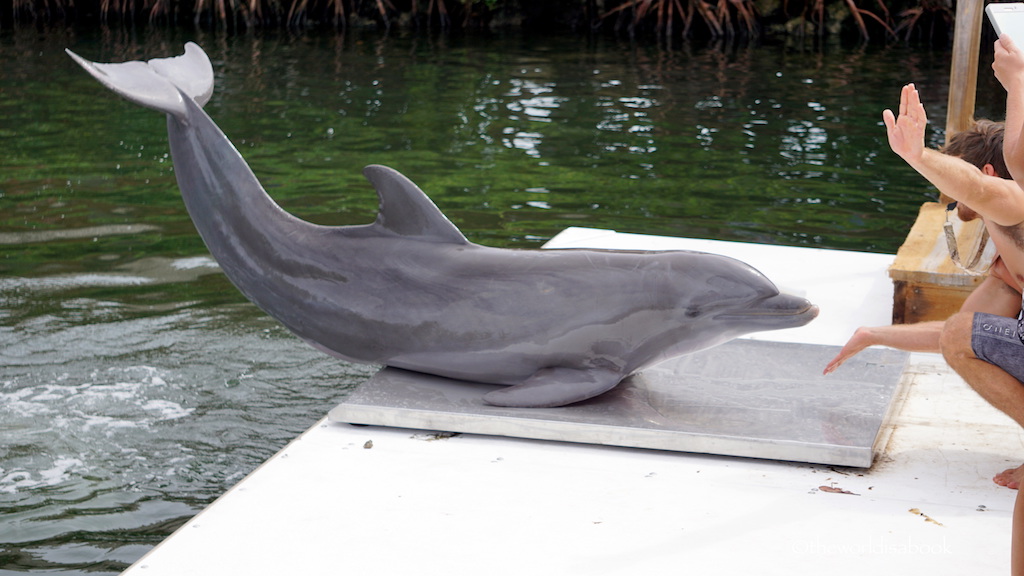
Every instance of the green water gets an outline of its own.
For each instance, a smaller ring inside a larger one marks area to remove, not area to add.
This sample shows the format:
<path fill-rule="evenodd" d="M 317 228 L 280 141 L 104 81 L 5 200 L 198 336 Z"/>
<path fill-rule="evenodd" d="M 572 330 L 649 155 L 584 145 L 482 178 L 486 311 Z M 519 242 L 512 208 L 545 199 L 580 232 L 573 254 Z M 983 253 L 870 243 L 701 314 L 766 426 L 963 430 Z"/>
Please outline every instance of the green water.
<path fill-rule="evenodd" d="M 359 171 L 370 162 L 391 165 L 416 181 L 471 240 L 488 245 L 533 248 L 568 226 L 865 251 L 895 252 L 922 202 L 935 194 L 886 147 L 879 111 L 896 103 L 903 82 L 917 81 L 933 119 L 945 118 L 949 54 L 906 49 L 807 49 L 799 46 L 679 47 L 671 51 L 605 39 L 503 36 L 436 38 L 372 34 L 226 37 L 214 34 L 157 31 L 99 32 L 32 29 L 0 32 L 0 454 L 0 572 L 118 573 L 331 408 L 375 369 L 333 361 L 299 342 L 249 304 L 212 266 L 178 196 L 161 115 L 123 102 L 98 85 L 63 54 L 65 46 L 94 61 L 112 61 L 177 54 L 188 39 L 202 44 L 214 61 L 218 88 L 207 108 L 278 202 L 297 215 L 327 225 L 372 222 L 378 201 Z M 1002 94 L 983 66 L 978 115 L 1001 117 Z"/>

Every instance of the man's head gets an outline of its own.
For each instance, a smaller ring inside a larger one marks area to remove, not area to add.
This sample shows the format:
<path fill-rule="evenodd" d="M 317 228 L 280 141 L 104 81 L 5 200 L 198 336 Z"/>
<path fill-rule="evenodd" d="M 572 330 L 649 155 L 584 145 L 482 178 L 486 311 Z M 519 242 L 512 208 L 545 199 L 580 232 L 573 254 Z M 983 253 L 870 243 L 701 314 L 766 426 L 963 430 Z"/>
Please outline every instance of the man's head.
<path fill-rule="evenodd" d="M 952 136 L 941 151 L 946 154 L 958 157 L 976 166 L 988 175 L 1009 179 L 1011 177 L 1004 161 L 1003 148 L 1004 123 L 982 119 L 976 121 L 971 127 Z M 958 216 L 965 221 L 976 219 L 978 214 L 962 203 L 958 203 Z"/>

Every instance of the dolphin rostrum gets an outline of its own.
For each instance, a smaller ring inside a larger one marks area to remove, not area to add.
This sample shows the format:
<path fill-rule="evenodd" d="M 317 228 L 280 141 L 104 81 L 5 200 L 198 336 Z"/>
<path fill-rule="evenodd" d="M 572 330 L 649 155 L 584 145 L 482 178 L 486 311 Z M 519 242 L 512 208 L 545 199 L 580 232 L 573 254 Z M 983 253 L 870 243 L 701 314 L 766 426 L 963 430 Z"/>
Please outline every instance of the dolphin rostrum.
<path fill-rule="evenodd" d="M 91 63 L 68 51 L 71 57 L 104 85 L 134 103 L 166 113 L 171 152 L 182 197 L 200 236 L 229 279 L 245 296 L 303 340 L 328 353 L 350 361 L 390 366 L 457 379 L 508 385 L 488 393 L 483 400 L 496 406 L 553 407 L 585 400 L 613 388 L 626 376 L 670 358 L 711 347 L 746 333 L 805 325 L 817 315 L 818 309 L 803 298 L 782 294 L 765 276 L 745 263 L 724 256 L 687 251 L 521 250 L 491 248 L 469 242 L 416 185 L 395 170 L 373 164 L 363 170 L 380 198 L 377 220 L 369 225 L 330 227 L 305 222 L 284 211 L 268 195 L 234 146 L 202 109 L 213 92 L 213 67 L 201 47 L 189 42 L 182 56 L 114 64 Z"/>

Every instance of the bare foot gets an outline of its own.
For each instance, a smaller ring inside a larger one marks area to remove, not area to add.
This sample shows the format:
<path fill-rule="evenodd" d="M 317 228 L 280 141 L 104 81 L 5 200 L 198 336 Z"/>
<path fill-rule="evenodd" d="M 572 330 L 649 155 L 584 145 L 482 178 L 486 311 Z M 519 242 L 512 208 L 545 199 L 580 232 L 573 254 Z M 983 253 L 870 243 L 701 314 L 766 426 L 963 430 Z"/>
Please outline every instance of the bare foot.
<path fill-rule="evenodd" d="M 993 481 L 998 485 L 1006 487 L 1014 490 L 1018 489 L 1024 481 L 1024 464 L 1019 467 L 1008 469 L 994 476 Z"/>

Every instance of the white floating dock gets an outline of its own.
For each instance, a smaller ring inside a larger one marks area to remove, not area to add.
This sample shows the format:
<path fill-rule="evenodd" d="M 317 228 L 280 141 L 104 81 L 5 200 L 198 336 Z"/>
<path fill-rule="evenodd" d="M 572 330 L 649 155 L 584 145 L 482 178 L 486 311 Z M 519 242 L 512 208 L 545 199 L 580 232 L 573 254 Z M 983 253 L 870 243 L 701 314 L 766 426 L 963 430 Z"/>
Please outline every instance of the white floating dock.
<path fill-rule="evenodd" d="M 1010 516 L 1016 492 L 992 484 L 991 476 L 1024 460 L 1020 427 L 976 396 L 935 354 L 912 354 L 900 377 L 891 415 L 882 422 L 874 465 L 868 469 L 472 434 L 451 434 L 386 427 L 360 427 L 321 420 L 125 572 L 132 575 L 431 574 L 534 574 L 631 575 L 644 572 L 714 574 L 817 574 L 844 575 L 916 573 L 948 575 L 1009 573 Z M 894 256 L 621 234 L 603 230 L 568 229 L 547 246 L 637 249 L 692 249 L 731 255 L 753 265 L 790 292 L 799 291 L 823 310 L 818 319 L 803 328 L 754 335 L 750 340 L 841 346 L 857 326 L 889 323 L 892 289 L 886 271 Z M 842 378 L 845 366 L 829 378 Z"/>

